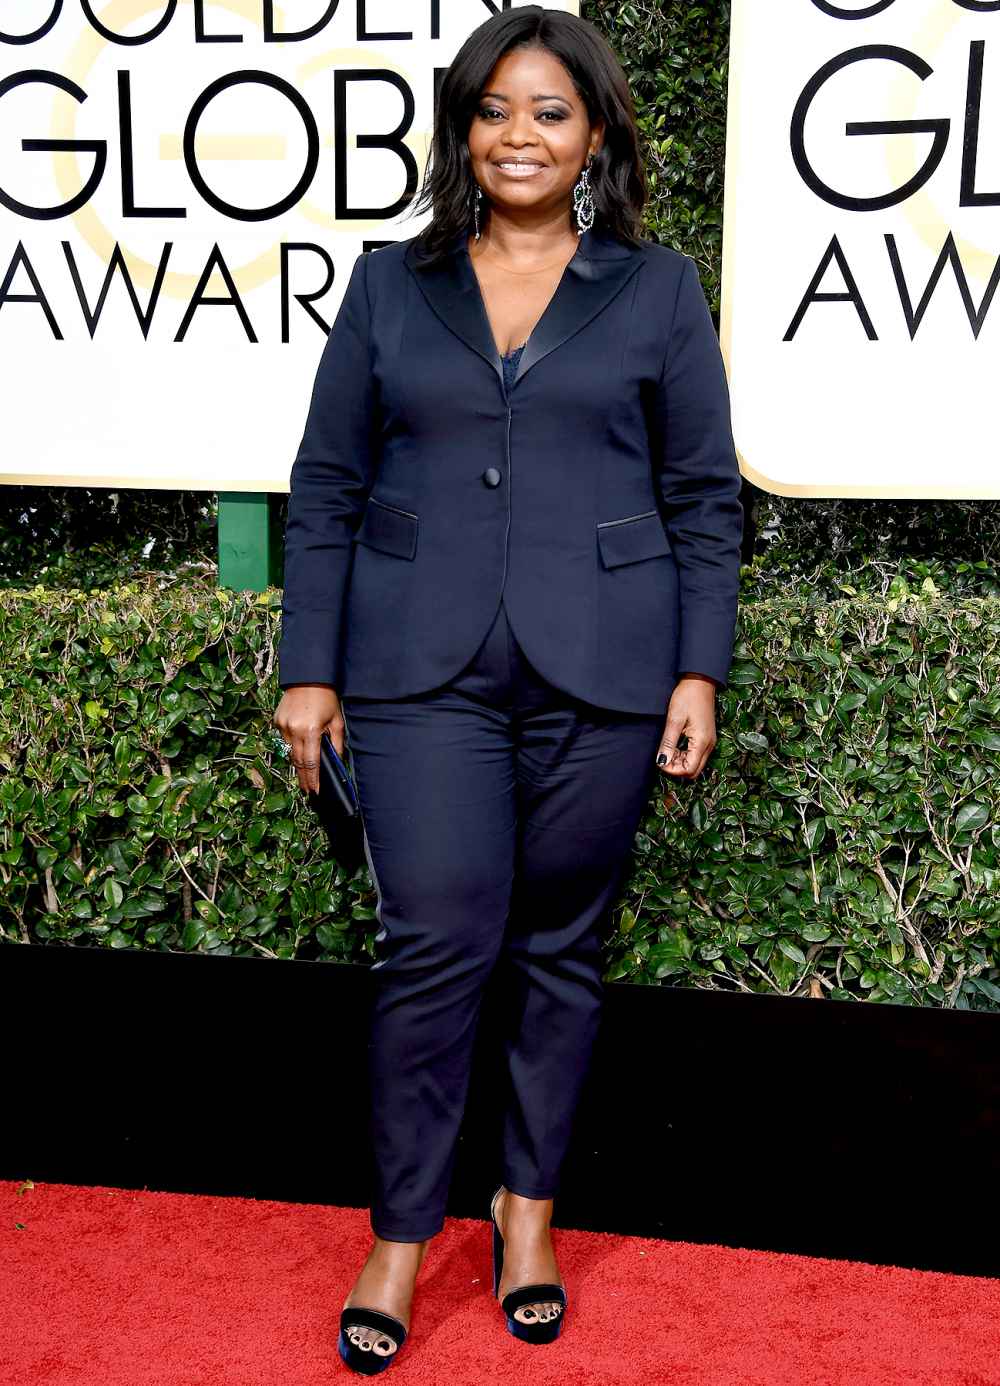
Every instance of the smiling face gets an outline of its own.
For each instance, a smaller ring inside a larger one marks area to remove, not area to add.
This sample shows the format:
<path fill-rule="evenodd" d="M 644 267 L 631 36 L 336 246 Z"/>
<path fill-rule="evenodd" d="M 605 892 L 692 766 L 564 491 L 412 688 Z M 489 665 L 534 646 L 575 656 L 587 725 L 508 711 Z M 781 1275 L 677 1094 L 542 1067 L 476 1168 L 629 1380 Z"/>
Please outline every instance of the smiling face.
<path fill-rule="evenodd" d="M 546 49 L 520 48 L 505 54 L 490 74 L 470 126 L 468 143 L 473 175 L 492 204 L 508 213 L 568 210 L 572 203 L 572 190 L 589 154 L 599 150 L 603 124 L 591 128 L 585 107 L 562 63 Z"/>

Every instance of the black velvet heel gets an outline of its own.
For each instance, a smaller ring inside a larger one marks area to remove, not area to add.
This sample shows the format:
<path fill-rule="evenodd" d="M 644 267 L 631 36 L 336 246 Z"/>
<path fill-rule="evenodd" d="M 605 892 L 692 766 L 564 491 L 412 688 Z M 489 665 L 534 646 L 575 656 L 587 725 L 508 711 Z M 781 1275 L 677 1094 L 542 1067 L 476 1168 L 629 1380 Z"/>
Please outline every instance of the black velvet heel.
<path fill-rule="evenodd" d="M 553 1342 L 560 1334 L 568 1301 L 564 1287 L 556 1283 L 537 1283 L 522 1286 L 508 1292 L 500 1303 L 506 1318 L 507 1331 L 524 1342 L 539 1344 Z M 493 1293 L 498 1296 L 504 1258 L 504 1242 L 495 1218 L 495 1202 L 505 1186 L 501 1185 L 491 1199 L 490 1212 L 492 1227 Z M 562 1310 L 555 1319 L 529 1324 L 514 1317 L 515 1311 L 527 1304 L 546 1300 L 560 1302 Z"/>
<path fill-rule="evenodd" d="M 339 1355 L 348 1367 L 359 1373 L 368 1375 L 380 1372 L 390 1367 L 397 1358 L 408 1333 L 399 1319 L 380 1311 L 362 1306 L 351 1306 L 341 1311 L 338 1345 Z M 376 1330 L 375 1338 L 386 1336 L 396 1344 L 396 1351 L 385 1355 L 377 1354 L 371 1349 L 365 1350 L 350 1341 L 348 1329 L 362 1325 Z"/>

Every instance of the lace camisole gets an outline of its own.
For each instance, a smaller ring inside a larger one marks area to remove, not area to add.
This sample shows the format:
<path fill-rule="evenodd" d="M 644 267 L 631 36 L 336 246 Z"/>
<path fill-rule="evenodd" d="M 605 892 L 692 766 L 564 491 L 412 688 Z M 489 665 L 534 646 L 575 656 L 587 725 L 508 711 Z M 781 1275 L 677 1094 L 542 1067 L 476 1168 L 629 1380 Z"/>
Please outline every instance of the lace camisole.
<path fill-rule="evenodd" d="M 505 392 L 509 396 L 522 354 L 526 342 L 508 352 L 502 355 L 501 360 L 503 368 Z"/>

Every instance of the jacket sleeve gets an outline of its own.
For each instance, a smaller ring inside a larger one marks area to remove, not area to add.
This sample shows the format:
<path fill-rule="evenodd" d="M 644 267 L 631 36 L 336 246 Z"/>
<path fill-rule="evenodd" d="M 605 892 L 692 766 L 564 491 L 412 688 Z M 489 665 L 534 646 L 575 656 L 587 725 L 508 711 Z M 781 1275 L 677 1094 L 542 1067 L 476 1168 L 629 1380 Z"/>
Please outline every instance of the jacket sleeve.
<path fill-rule="evenodd" d="M 378 412 L 370 365 L 370 306 L 367 287 L 367 253 L 357 257 L 318 366 L 304 433 L 291 470 L 285 541 L 281 633 L 278 652 L 279 686 L 283 689 L 295 683 L 322 683 L 338 687 L 343 608 L 352 559 L 352 537 L 360 522 L 378 463 Z"/>
<path fill-rule="evenodd" d="M 702 673 L 726 687 L 732 657 L 739 593 L 743 512 L 740 497 L 742 482 L 732 434 L 728 386 L 720 345 L 693 259 L 685 256 L 667 349 L 656 395 L 657 441 L 654 457 L 657 486 L 663 502 L 665 524 L 677 564 L 680 594 L 680 621 L 678 673 Z"/>

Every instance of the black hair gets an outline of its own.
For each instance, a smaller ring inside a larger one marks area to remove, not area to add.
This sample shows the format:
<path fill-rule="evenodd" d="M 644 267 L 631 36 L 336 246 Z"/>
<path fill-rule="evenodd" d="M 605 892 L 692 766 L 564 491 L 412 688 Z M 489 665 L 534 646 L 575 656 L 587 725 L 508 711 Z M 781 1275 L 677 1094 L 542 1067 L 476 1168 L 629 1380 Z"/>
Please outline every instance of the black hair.
<path fill-rule="evenodd" d="M 441 79 L 431 149 L 422 187 L 411 211 L 418 213 L 432 206 L 432 221 L 416 236 L 418 251 L 427 259 L 437 259 L 471 223 L 475 183 L 467 143 L 469 130 L 490 73 L 503 56 L 515 48 L 545 48 L 565 66 L 592 125 L 604 120 L 603 144 L 590 163 L 590 180 L 595 212 L 593 228 L 633 245 L 639 244 L 642 215 L 647 193 L 633 103 L 625 74 L 613 50 L 594 26 L 576 15 L 529 4 L 491 17 L 469 34 Z M 488 200 L 484 197 L 480 208 L 488 216 Z"/>

